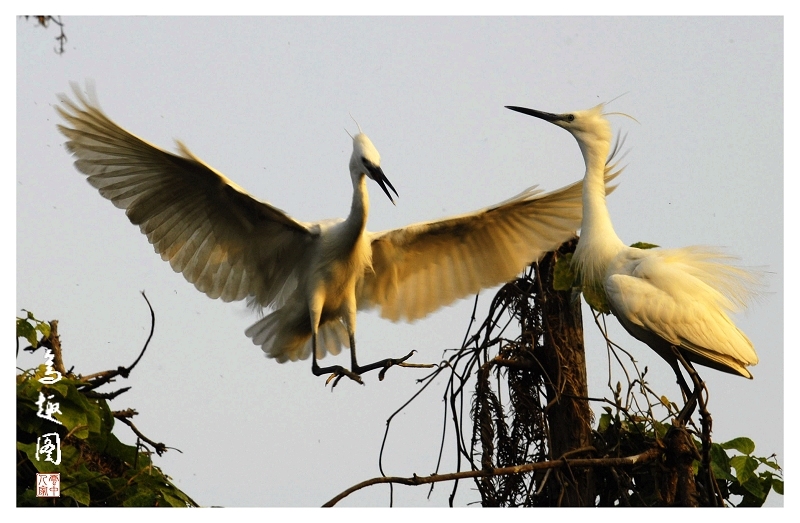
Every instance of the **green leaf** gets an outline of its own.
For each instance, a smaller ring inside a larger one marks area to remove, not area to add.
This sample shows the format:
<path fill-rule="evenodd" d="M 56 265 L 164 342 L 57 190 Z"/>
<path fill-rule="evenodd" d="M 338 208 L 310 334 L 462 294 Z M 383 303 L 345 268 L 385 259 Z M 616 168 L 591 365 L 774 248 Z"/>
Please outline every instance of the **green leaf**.
<path fill-rule="evenodd" d="M 743 454 L 748 455 L 752 453 L 755 449 L 755 445 L 753 441 L 746 437 L 738 437 L 726 442 L 721 444 L 722 448 L 728 449 L 732 449 L 737 450 Z"/>
<path fill-rule="evenodd" d="M 85 425 L 86 427 L 75 432 L 74 435 L 79 438 L 84 439 L 88 437 L 90 432 L 95 433 L 100 433 L 102 426 L 101 418 L 95 403 L 94 404 L 82 394 L 74 387 L 70 387 L 66 399 L 66 403 L 69 409 L 76 409 L 82 411 L 82 413 L 80 425 Z M 77 424 L 70 427 L 70 430 L 79 425 Z"/>
<path fill-rule="evenodd" d="M 573 253 L 569 253 L 558 259 L 554 267 L 553 288 L 558 291 L 566 291 L 571 289 L 575 285 L 576 275 L 571 263 Z"/>
<path fill-rule="evenodd" d="M 43 338 L 46 338 L 50 336 L 51 330 L 49 323 L 40 321 L 37 320 L 36 330 L 37 330 L 42 333 Z"/>
<path fill-rule="evenodd" d="M 750 456 L 735 456 L 730 459 L 731 465 L 736 472 L 737 481 L 744 486 L 747 482 L 756 477 L 755 471 L 758 466 L 758 462 Z"/>
<path fill-rule="evenodd" d="M 123 502 L 123 506 L 128 507 L 151 507 L 155 505 L 156 497 L 152 491 L 148 489 L 139 489 L 134 495 L 129 497 Z"/>
<path fill-rule="evenodd" d="M 766 458 L 754 456 L 755 459 L 759 461 L 759 463 L 760 463 L 769 467 L 773 469 L 774 470 L 782 470 L 778 463 L 774 461 L 770 458 Z"/>
<path fill-rule="evenodd" d="M 612 419 L 611 415 L 608 413 L 603 413 L 600 417 L 598 424 L 598 432 L 604 433 L 609 427 L 611 425 Z"/>
<path fill-rule="evenodd" d="M 39 341 L 36 334 L 37 331 L 41 333 L 44 338 L 49 337 L 51 330 L 49 323 L 36 319 L 30 311 L 25 311 L 27 314 L 26 318 L 16 317 L 17 337 L 23 337 L 29 342 L 31 346 L 35 348 L 39 346 Z"/>
<path fill-rule="evenodd" d="M 763 506 L 763 499 L 757 497 L 749 493 L 749 491 L 744 491 L 744 494 L 739 493 L 743 496 L 742 502 L 735 506 L 743 508 L 754 507 L 759 507 Z"/>
<path fill-rule="evenodd" d="M 766 492 L 762 486 L 762 482 L 755 475 L 741 485 L 755 498 L 761 502 L 757 505 L 760 506 L 766 498 L 766 497 L 769 490 L 768 487 Z"/>
<path fill-rule="evenodd" d="M 658 439 L 665 437 L 667 432 L 668 432 L 669 428 L 668 426 L 662 423 L 655 421 L 654 422 L 655 432 Z"/>
<path fill-rule="evenodd" d="M 731 481 L 737 481 L 736 477 L 730 474 L 731 466 L 729 457 L 720 444 L 712 443 L 710 450 L 711 465 L 715 475 L 719 478 Z"/>
<path fill-rule="evenodd" d="M 784 481 L 776 478 L 773 478 L 772 483 L 772 487 L 775 492 L 781 495 L 784 495 Z"/>
<path fill-rule="evenodd" d="M 583 286 L 582 290 L 585 300 L 592 308 L 602 313 L 607 314 L 611 313 L 605 293 L 601 288 L 589 285 L 590 286 Z"/>
<path fill-rule="evenodd" d="M 108 433 L 107 438 L 106 446 L 104 449 L 108 455 L 119 459 L 130 466 L 136 461 L 136 447 L 122 443 L 113 433 Z M 140 467 L 144 465 L 145 466 L 149 464 L 149 459 L 144 455 L 140 455 L 138 461 Z"/>
<path fill-rule="evenodd" d="M 631 247 L 645 250 L 649 249 L 658 248 L 661 246 L 645 242 L 637 242 L 630 245 L 632 246 Z"/>
<path fill-rule="evenodd" d="M 16 329 L 18 338 L 21 337 L 26 339 L 29 343 L 34 348 L 38 347 L 38 342 L 35 328 L 26 320 L 21 318 L 17 318 L 17 322 Z"/>
<path fill-rule="evenodd" d="M 164 499 L 170 506 L 179 508 L 183 508 L 187 507 L 187 503 L 184 501 L 165 492 L 161 492 Z"/>
<path fill-rule="evenodd" d="M 25 490 L 22 494 L 17 496 L 17 507 L 35 507 L 40 506 L 40 500 L 43 498 L 37 498 L 35 494 L 35 488 L 31 488 Z"/>
<path fill-rule="evenodd" d="M 71 485 L 62 482 L 62 495 L 72 498 L 77 502 L 85 506 L 89 506 L 91 501 L 90 491 L 88 482 L 84 479 L 78 479 L 80 476 L 77 477 L 77 482 Z"/>
<path fill-rule="evenodd" d="M 76 392 L 76 390 L 73 384 L 68 382 L 63 378 L 60 381 L 53 384 L 43 384 L 42 388 L 43 388 L 42 392 L 47 393 L 48 390 L 54 390 L 58 392 L 62 398 L 68 398 L 71 390 Z M 44 369 L 43 365 L 39 367 L 43 371 Z M 37 372 L 37 382 L 39 375 Z M 41 373 L 42 376 L 44 376 L 44 372 Z"/>
<path fill-rule="evenodd" d="M 730 474 L 730 469 L 727 470 L 720 468 L 718 464 L 714 462 L 711 463 L 711 468 L 715 476 L 718 480 L 723 479 L 732 482 L 736 482 L 736 477 Z"/>

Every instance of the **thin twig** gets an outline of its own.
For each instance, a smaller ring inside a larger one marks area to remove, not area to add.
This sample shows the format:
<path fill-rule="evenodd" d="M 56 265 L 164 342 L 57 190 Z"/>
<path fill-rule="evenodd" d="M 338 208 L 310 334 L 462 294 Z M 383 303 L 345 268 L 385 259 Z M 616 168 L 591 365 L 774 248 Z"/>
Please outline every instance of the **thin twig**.
<path fill-rule="evenodd" d="M 137 427 L 129 420 L 129 416 L 119 415 L 119 416 L 115 414 L 115 418 L 118 419 L 130 427 L 135 434 L 142 440 L 152 446 L 156 453 L 160 456 L 169 449 L 177 450 L 178 452 L 182 453 L 182 451 L 173 447 L 168 447 L 164 444 L 155 442 L 147 437 L 139 431 Z"/>
<path fill-rule="evenodd" d="M 136 366 L 143 356 L 153 336 L 155 324 L 155 315 L 152 307 L 144 291 L 141 291 L 150 311 L 151 317 L 151 326 L 149 335 L 144 345 L 135 361 L 128 367 L 121 366 L 114 370 L 105 371 L 82 377 L 80 380 L 86 384 L 81 384 L 83 392 L 95 389 L 111 381 L 114 377 L 121 376 L 126 379 L 135 366 Z"/>

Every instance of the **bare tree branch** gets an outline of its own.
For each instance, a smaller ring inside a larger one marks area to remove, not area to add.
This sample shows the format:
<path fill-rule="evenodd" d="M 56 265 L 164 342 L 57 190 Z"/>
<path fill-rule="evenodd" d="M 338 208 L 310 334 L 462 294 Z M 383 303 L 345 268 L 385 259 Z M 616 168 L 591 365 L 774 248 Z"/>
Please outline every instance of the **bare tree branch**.
<path fill-rule="evenodd" d="M 156 453 L 160 456 L 169 449 L 177 450 L 178 452 L 183 453 L 179 449 L 172 447 L 168 447 L 164 444 L 155 442 L 147 437 L 139 431 L 137 427 L 131 422 L 129 418 L 139 413 L 132 409 L 128 409 L 124 411 L 118 411 L 112 412 L 115 418 L 121 421 L 130 427 L 135 434 L 143 441 L 152 446 Z"/>
<path fill-rule="evenodd" d="M 653 461 L 663 454 L 663 449 L 654 447 L 642 453 L 632 456 L 617 458 L 610 458 L 562 459 L 542 462 L 528 463 L 522 465 L 486 470 L 473 470 L 439 475 L 403 477 L 377 477 L 362 482 L 349 488 L 325 503 L 322 507 L 331 507 L 352 493 L 372 485 L 381 484 L 399 484 L 413 486 L 469 478 L 487 477 L 517 474 L 539 470 L 555 469 L 565 467 L 619 467 L 639 465 Z"/>

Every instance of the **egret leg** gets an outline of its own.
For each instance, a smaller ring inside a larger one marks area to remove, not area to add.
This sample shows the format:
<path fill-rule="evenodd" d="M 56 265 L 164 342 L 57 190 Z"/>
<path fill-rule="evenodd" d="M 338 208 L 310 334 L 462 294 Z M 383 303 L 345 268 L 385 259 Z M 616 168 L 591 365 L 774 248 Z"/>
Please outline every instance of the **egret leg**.
<path fill-rule="evenodd" d="M 392 366 L 397 365 L 401 365 L 415 353 L 413 350 L 405 356 L 401 358 L 389 358 L 382 360 L 363 366 L 358 365 L 356 356 L 354 335 L 351 332 L 350 337 L 351 361 L 351 368 L 353 372 L 359 375 L 376 369 L 382 369 L 379 375 L 379 379 L 382 380 L 385 374 L 386 370 Z"/>
<path fill-rule="evenodd" d="M 336 385 L 341 377 L 346 376 L 355 381 L 363 385 L 364 384 L 359 375 L 339 365 L 335 365 L 323 368 L 318 366 L 316 356 L 316 332 L 312 332 L 312 373 L 317 376 L 320 376 L 326 374 L 331 374 L 331 376 L 328 380 L 335 379 L 333 386 Z"/>
<path fill-rule="evenodd" d="M 691 397 L 691 403 L 686 404 L 676 419 L 677 425 L 684 425 L 686 421 L 694 411 L 695 406 L 699 406 L 699 411 L 702 430 L 702 464 L 707 474 L 707 485 L 710 490 L 707 494 L 711 503 L 715 506 L 724 506 L 723 497 L 718 485 L 711 466 L 710 449 L 711 441 L 712 419 L 706 407 L 706 402 L 702 393 L 705 388 L 705 384 L 690 362 L 686 360 L 677 348 L 673 347 L 676 358 L 686 369 L 694 385 L 695 389 Z"/>
<path fill-rule="evenodd" d="M 676 419 L 677 423 L 683 425 L 692 415 L 697 405 L 703 387 L 703 383 L 693 366 L 685 359 L 678 348 L 673 346 L 672 349 L 675 359 L 672 366 L 678 378 L 678 382 L 686 398 L 686 402 Z M 694 385 L 694 390 L 690 389 L 678 367 L 678 361 L 686 369 Z"/>
<path fill-rule="evenodd" d="M 351 357 L 351 369 L 349 370 L 339 365 L 335 365 L 323 368 L 318 366 L 316 359 L 317 333 L 315 329 L 312 329 L 312 373 L 317 376 L 327 374 L 331 374 L 326 383 L 333 382 L 332 388 L 336 386 L 341 378 L 345 376 L 363 385 L 360 375 L 373 370 L 380 369 L 379 379 L 383 380 L 386 371 L 393 366 L 425 367 L 427 368 L 436 366 L 431 364 L 409 364 L 405 363 L 415 352 L 413 350 L 401 358 L 388 358 L 366 365 L 362 366 L 357 363 L 355 344 L 355 337 L 351 328 L 349 334 Z"/>
<path fill-rule="evenodd" d="M 684 401 L 686 401 L 694 394 L 694 390 L 689 386 L 681 372 L 678 364 L 679 360 L 676 358 L 670 362 L 672 368 L 676 375 L 677 380 L 676 380 L 681 389 Z"/>

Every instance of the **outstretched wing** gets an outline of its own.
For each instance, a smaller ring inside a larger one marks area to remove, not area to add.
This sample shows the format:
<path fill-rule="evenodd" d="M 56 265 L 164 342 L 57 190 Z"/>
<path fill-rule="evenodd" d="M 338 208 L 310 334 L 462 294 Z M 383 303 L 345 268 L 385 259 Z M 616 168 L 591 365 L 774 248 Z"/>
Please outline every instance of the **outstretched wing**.
<path fill-rule="evenodd" d="M 533 187 L 504 202 L 476 212 L 442 220 L 423 223 L 371 235 L 373 273 L 366 274 L 358 293 L 359 308 L 379 307 L 383 317 L 396 321 L 402 319 L 412 321 L 456 300 L 510 280 L 529 264 L 573 237 L 580 226 L 582 214 L 582 182 L 578 182 L 546 194 Z M 619 172 L 606 176 L 609 182 Z"/>
<path fill-rule="evenodd" d="M 317 227 L 296 221 L 279 209 L 251 197 L 240 187 L 190 153 L 186 147 L 179 143 L 180 155 L 171 154 L 137 137 L 115 124 L 99 108 L 94 95 L 87 99 L 73 83 L 78 104 L 61 94 L 57 111 L 68 123 L 57 127 L 67 138 L 66 147 L 76 157 L 75 166 L 103 196 L 125 211 L 131 222 L 139 227 L 163 259 L 209 297 L 231 301 L 251 297 L 262 307 L 282 300 L 297 284 L 296 267 L 318 231 Z"/>
<path fill-rule="evenodd" d="M 752 377 L 745 367 L 759 363 L 751 341 L 735 325 L 726 312 L 741 308 L 758 279 L 756 274 L 727 263 L 728 256 L 708 248 L 691 247 L 682 249 L 631 251 L 631 260 L 621 265 L 606 281 L 605 288 L 612 310 L 621 319 L 658 336 L 668 344 L 687 349 L 689 359 L 708 366 L 747 377 Z"/>

